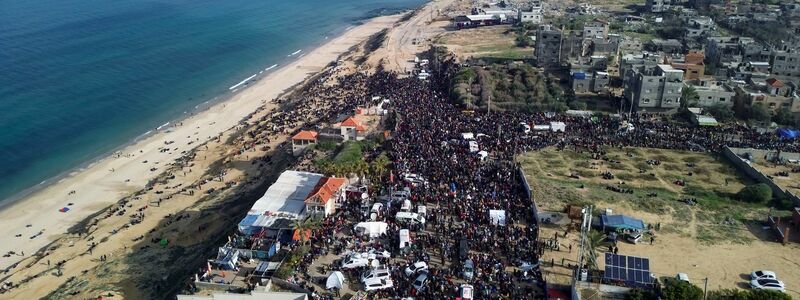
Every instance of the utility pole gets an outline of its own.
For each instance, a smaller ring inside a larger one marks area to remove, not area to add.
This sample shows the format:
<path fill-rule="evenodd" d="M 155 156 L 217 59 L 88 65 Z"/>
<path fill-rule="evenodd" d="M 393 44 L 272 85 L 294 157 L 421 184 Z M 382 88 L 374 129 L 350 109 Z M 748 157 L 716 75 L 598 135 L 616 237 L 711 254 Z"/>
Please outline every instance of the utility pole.
<path fill-rule="evenodd" d="M 708 277 L 706 277 L 704 281 L 705 281 L 704 286 L 704 294 L 703 299 L 706 300 L 707 296 L 707 289 L 708 281 Z"/>
<path fill-rule="evenodd" d="M 491 103 L 491 99 L 492 97 L 493 96 L 489 95 L 488 100 L 487 111 L 487 115 L 490 114 Z"/>

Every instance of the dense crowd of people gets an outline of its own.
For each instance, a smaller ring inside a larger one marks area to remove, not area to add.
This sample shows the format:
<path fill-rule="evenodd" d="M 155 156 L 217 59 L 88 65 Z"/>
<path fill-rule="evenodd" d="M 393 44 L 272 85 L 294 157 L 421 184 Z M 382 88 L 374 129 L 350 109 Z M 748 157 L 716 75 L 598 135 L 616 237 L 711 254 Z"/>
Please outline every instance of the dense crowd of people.
<path fill-rule="evenodd" d="M 485 112 L 466 112 L 451 104 L 447 97 L 448 83 L 457 66 L 449 60 L 427 81 L 399 77 L 395 74 L 379 70 L 372 75 L 361 74 L 342 76 L 337 84 L 320 85 L 305 92 L 316 99 L 326 99 L 342 105 L 339 109 L 326 109 L 324 119 L 335 119 L 375 95 L 391 100 L 393 134 L 382 146 L 392 161 L 391 175 L 383 179 L 384 193 L 404 189 L 410 191 L 414 206 L 426 205 L 427 224 L 414 232 L 413 247 L 398 250 L 398 231 L 406 227 L 390 217 L 400 210 L 400 204 L 389 204 L 383 218 L 390 225 L 386 235 L 379 239 L 352 236 L 353 225 L 366 219 L 361 201 L 350 202 L 324 221 L 311 240 L 312 250 L 302 258 L 292 282 L 309 280 L 308 270 L 317 258 L 330 252 L 388 250 L 397 256 L 382 263 L 392 271 L 393 287 L 370 293 L 367 297 L 396 299 L 412 296 L 427 299 L 451 298 L 459 296 L 459 284 L 467 282 L 474 286 L 477 298 L 534 299 L 544 297 L 546 286 L 538 266 L 545 245 L 539 239 L 533 201 L 523 183 L 514 156 L 520 153 L 554 146 L 599 154 L 604 147 L 643 147 L 718 152 L 725 146 L 800 151 L 798 143 L 781 139 L 774 134 L 760 133 L 741 125 L 724 125 L 712 128 L 694 127 L 655 115 L 608 116 L 584 117 L 553 113 Z M 405 267 L 422 260 L 430 265 L 428 280 L 422 290 L 411 285 L 415 277 L 404 274 Z M 566 126 L 563 132 L 545 131 L 529 132 L 531 126 L 562 121 Z M 465 281 L 462 272 L 466 259 L 474 264 L 475 276 Z M 488 160 L 469 148 L 469 141 L 477 142 L 480 149 L 488 153 Z M 354 281 L 367 267 L 344 271 Z M 491 210 L 504 212 L 503 225 L 489 215 Z M 405 174 L 415 174 L 416 182 L 403 181 Z M 265 123 L 279 122 L 282 117 L 271 116 Z M 462 133 L 472 133 L 474 137 L 465 139 Z M 294 114 L 292 120 L 303 119 Z"/>

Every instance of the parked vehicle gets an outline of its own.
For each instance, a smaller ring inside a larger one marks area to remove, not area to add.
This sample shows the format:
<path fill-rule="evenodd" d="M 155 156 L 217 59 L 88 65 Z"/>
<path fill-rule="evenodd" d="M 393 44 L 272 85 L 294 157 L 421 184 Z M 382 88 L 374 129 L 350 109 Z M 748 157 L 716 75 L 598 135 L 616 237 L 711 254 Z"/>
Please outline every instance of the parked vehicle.
<path fill-rule="evenodd" d="M 751 280 L 764 279 L 773 279 L 777 280 L 777 276 L 775 272 L 767 270 L 756 270 L 751 273 Z"/>
<path fill-rule="evenodd" d="M 351 255 L 342 259 L 341 266 L 344 269 L 350 269 L 368 266 L 376 267 L 379 265 L 379 261 L 376 259 L 372 259 Z"/>
<path fill-rule="evenodd" d="M 756 289 L 770 290 L 774 290 L 782 292 L 785 292 L 785 286 L 783 282 L 775 279 L 757 279 L 751 281 L 750 284 L 751 288 Z"/>
<path fill-rule="evenodd" d="M 634 244 L 637 244 L 642 238 L 642 234 L 637 232 L 633 233 L 626 234 L 626 240 Z"/>
<path fill-rule="evenodd" d="M 678 273 L 676 277 L 676 279 L 687 282 L 690 282 L 688 275 L 685 273 Z"/>
<path fill-rule="evenodd" d="M 362 275 L 361 280 L 362 282 L 366 282 L 375 279 L 381 279 L 385 280 L 387 279 L 391 279 L 390 272 L 388 268 L 383 267 L 379 267 L 366 272 Z"/>
<path fill-rule="evenodd" d="M 424 225 L 425 223 L 425 218 L 420 215 L 416 213 L 408 212 L 401 212 L 403 211 L 396 213 L 396 220 L 401 223 L 406 224 L 419 224 Z"/>
<path fill-rule="evenodd" d="M 427 263 L 420 261 L 419 261 L 405 268 L 405 275 L 410 276 L 419 272 L 427 271 L 428 267 Z"/>
<path fill-rule="evenodd" d="M 463 270 L 463 276 L 465 280 L 472 280 L 472 279 L 474 275 L 474 264 L 472 260 L 471 259 L 467 259 L 464 263 Z"/>
<path fill-rule="evenodd" d="M 393 287 L 393 282 L 391 279 L 387 279 L 373 278 L 375 279 L 371 279 L 364 282 L 366 292 L 367 291 L 371 291 L 384 289 Z"/>
<path fill-rule="evenodd" d="M 428 274 L 426 273 L 421 273 L 415 280 L 412 285 L 418 291 L 424 291 L 426 283 L 427 283 Z"/>
<path fill-rule="evenodd" d="M 402 250 L 411 245 L 410 231 L 407 229 L 401 229 L 399 232 L 399 249 Z"/>

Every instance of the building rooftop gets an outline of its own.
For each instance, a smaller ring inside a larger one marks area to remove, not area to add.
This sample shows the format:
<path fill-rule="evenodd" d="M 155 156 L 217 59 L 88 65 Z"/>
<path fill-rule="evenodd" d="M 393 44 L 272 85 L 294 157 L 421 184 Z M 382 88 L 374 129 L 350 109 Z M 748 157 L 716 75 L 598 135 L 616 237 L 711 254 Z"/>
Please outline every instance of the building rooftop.
<path fill-rule="evenodd" d="M 285 171 L 280 176 L 275 183 L 271 185 L 262 197 L 256 201 L 245 217 L 239 224 L 239 230 L 244 233 L 252 234 L 252 231 L 261 228 L 265 228 L 285 223 L 286 222 L 278 222 L 282 219 L 287 220 L 293 220 L 299 217 L 303 212 L 305 208 L 305 200 L 311 192 L 316 187 L 323 175 L 315 173 L 295 171 Z"/>
<path fill-rule="evenodd" d="M 294 140 L 316 140 L 317 138 L 318 133 L 314 131 L 307 131 L 303 130 L 298 133 L 291 138 Z"/>

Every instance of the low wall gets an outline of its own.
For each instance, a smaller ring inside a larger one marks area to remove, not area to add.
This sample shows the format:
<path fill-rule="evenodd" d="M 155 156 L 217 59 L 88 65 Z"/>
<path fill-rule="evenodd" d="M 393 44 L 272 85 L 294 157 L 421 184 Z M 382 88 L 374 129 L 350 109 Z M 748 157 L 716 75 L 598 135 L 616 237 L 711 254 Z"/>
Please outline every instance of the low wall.
<path fill-rule="evenodd" d="M 517 168 L 518 178 L 523 186 L 526 192 L 527 196 L 530 200 L 532 204 L 532 209 L 533 219 L 536 220 L 538 226 L 538 216 L 539 214 L 537 205 L 532 193 L 532 190 L 527 179 L 522 167 L 518 165 Z"/>
<path fill-rule="evenodd" d="M 749 148 L 735 148 L 725 147 L 721 153 L 737 168 L 753 179 L 761 183 L 767 184 L 772 189 L 774 194 L 785 197 L 792 200 L 796 205 L 800 205 L 800 196 L 794 194 L 778 185 L 766 175 L 761 172 L 749 164 L 743 157 L 749 153 L 752 157 L 752 161 L 765 160 L 774 160 L 776 157 L 782 160 L 791 160 L 800 159 L 800 153 L 790 153 L 766 150 L 762 150 Z"/>

